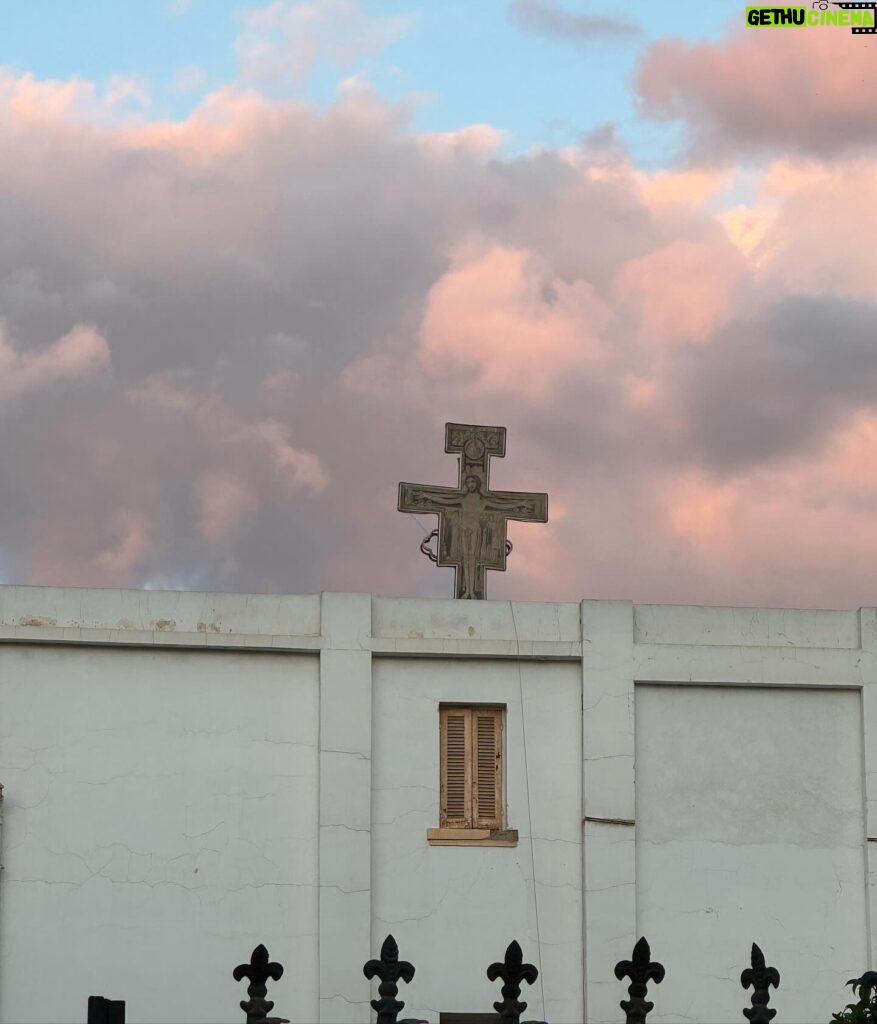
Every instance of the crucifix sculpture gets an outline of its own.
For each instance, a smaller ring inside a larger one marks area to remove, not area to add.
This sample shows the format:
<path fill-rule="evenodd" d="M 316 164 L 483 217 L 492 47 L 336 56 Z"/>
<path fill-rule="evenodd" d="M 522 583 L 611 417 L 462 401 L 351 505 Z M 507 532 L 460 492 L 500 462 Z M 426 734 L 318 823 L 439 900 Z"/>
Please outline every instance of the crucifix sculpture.
<path fill-rule="evenodd" d="M 485 570 L 490 569 L 504 571 L 511 546 L 507 539 L 507 520 L 545 523 L 548 519 L 548 495 L 543 493 L 491 491 L 489 487 L 490 456 L 505 457 L 506 427 L 446 423 L 445 452 L 459 454 L 459 482 L 456 488 L 400 482 L 398 508 L 401 512 L 438 514 L 437 552 L 424 551 L 440 566 L 453 566 L 455 570 L 455 598 L 484 599 L 486 595 Z"/>

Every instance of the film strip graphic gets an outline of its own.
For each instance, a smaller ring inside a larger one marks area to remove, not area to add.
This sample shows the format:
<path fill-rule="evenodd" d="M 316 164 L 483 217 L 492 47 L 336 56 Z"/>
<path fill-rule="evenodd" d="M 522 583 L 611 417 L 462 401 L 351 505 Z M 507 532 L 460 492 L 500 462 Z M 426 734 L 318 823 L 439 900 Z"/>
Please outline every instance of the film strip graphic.
<path fill-rule="evenodd" d="M 873 21 L 876 23 L 872 26 L 852 26 L 850 31 L 854 34 L 873 34 L 877 33 L 877 0 L 870 0 L 870 2 L 847 2 L 847 0 L 832 0 L 832 6 L 847 10 L 870 10 L 874 15 Z"/>

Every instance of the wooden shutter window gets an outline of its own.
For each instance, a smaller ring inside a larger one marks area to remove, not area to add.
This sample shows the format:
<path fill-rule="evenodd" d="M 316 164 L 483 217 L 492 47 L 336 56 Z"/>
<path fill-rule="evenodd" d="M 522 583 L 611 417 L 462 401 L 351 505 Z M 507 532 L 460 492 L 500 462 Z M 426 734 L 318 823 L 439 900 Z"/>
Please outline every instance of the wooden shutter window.
<path fill-rule="evenodd" d="M 471 707 L 446 707 L 440 709 L 440 749 L 441 763 L 440 798 L 441 826 L 445 828 L 483 828 L 498 829 L 503 827 L 502 786 L 502 741 L 503 711 L 499 708 Z"/>
<path fill-rule="evenodd" d="M 475 723 L 474 762 L 475 773 L 474 796 L 474 809 L 475 827 L 502 828 L 501 757 L 502 712 L 498 709 L 472 710 Z"/>
<path fill-rule="evenodd" d="M 471 822 L 471 773 L 469 751 L 471 744 L 471 721 L 466 709 L 444 708 L 441 712 L 441 823 L 443 827 L 469 827 Z"/>

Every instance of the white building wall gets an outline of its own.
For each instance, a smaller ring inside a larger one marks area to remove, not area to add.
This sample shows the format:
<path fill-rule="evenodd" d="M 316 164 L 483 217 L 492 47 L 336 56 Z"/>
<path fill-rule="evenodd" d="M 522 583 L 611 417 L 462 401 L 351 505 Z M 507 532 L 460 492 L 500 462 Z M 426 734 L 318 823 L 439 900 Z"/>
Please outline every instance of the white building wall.
<path fill-rule="evenodd" d="M 239 1021 L 244 989 L 229 974 L 260 940 L 288 969 L 272 990 L 277 1012 L 294 1020 L 367 1021 L 376 987 L 363 978 L 361 967 L 391 930 L 418 973 L 400 993 L 407 1011 L 437 1022 L 441 1011 L 488 1012 L 499 991 L 483 974 L 514 937 L 541 971 L 526 1016 L 554 1021 L 619 1021 L 625 989 L 612 970 L 644 932 L 669 974 L 653 991 L 656 1022 L 739 1020 L 748 999 L 738 980 L 753 939 L 783 975 L 777 1021 L 821 1021 L 844 1001 L 843 981 L 874 964 L 877 808 L 877 609 L 847 612 L 645 606 L 597 601 L 569 604 L 404 600 L 355 595 L 292 597 L 0 587 L 0 777 L 6 800 L 0 847 L 0 1021 L 82 1021 L 89 993 L 126 999 L 129 1021 Z M 507 822 L 520 833 L 516 848 L 430 847 L 425 830 L 438 824 L 438 703 L 497 702 L 507 706 Z"/>
<path fill-rule="evenodd" d="M 317 1020 L 317 755 L 318 675 L 313 656 L 17 645 L 0 647 L 0 772 L 6 788 L 0 893 L 0 1019 L 7 1022 L 84 1020 L 88 995 L 125 998 L 130 1022 L 235 1020 L 236 985 L 228 974 L 262 936 L 299 967 L 276 986 L 278 1001 L 301 1008 L 302 1016 Z"/>
<path fill-rule="evenodd" d="M 667 967 L 667 977 L 657 994 L 664 1019 L 733 1020 L 739 1016 L 742 990 L 732 983 L 748 950 L 743 940 L 734 948 L 735 936 L 755 938 L 774 964 L 794 939 L 795 955 L 783 959 L 780 988 L 772 1000 L 781 1021 L 828 1020 L 839 1007 L 852 964 L 868 964 L 860 696 L 855 691 L 787 688 L 643 686 L 636 691 L 637 767 L 637 923 Z M 714 978 L 728 978 L 728 985 L 715 985 Z"/>
<path fill-rule="evenodd" d="M 485 1012 L 499 995 L 484 973 L 490 959 L 499 959 L 513 937 L 540 971 L 538 983 L 524 995 L 530 1018 L 564 1021 L 583 1020 L 581 858 L 581 684 L 574 663 L 523 663 L 512 660 L 403 659 L 380 659 L 375 665 L 373 811 L 373 949 L 391 932 L 408 959 L 421 966 L 404 1012 L 437 1019 L 439 1012 Z M 517 848 L 433 847 L 425 842 L 427 829 L 439 826 L 439 704 L 476 701 L 506 706 L 507 824 L 520 834 Z"/>

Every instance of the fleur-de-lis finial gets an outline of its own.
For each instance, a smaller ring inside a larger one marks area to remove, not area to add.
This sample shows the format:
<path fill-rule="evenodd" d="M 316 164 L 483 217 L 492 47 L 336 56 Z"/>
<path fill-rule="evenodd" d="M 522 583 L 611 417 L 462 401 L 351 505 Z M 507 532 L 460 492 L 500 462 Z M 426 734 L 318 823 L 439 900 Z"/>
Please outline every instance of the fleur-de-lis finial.
<path fill-rule="evenodd" d="M 233 971 L 233 977 L 237 982 L 247 978 L 249 982 L 247 991 L 249 998 L 240 1002 L 240 1007 L 246 1014 L 247 1024 L 290 1024 L 284 1019 L 267 1016 L 274 1007 L 273 1001 L 267 999 L 267 983 L 269 979 L 277 981 L 283 976 L 283 966 L 276 962 L 269 962 L 269 955 L 265 946 L 260 944 L 253 950 L 249 964 L 239 964 Z"/>
<path fill-rule="evenodd" d="M 383 942 L 379 960 L 371 959 L 363 967 L 364 976 L 370 980 L 375 977 L 380 978 L 379 999 L 371 1001 L 371 1005 L 377 1014 L 377 1024 L 396 1024 L 398 1015 L 404 1007 L 404 1002 L 396 999 L 399 979 L 409 984 L 415 975 L 415 968 L 411 963 L 399 960 L 398 945 L 390 933 Z"/>
<path fill-rule="evenodd" d="M 769 987 L 778 988 L 780 981 L 780 974 L 775 968 L 766 966 L 765 957 L 757 944 L 753 943 L 751 953 L 751 967 L 744 970 L 741 975 L 741 984 L 744 989 L 753 988 L 751 999 L 751 1008 L 744 1008 L 743 1013 L 746 1019 L 753 1024 L 768 1024 L 775 1017 L 777 1010 L 768 1007 L 770 996 Z"/>
<path fill-rule="evenodd" d="M 620 980 L 626 977 L 630 979 L 631 983 L 628 989 L 629 999 L 620 1001 L 620 1007 L 626 1012 L 626 1024 L 645 1024 L 646 1017 L 655 1005 L 647 999 L 649 980 L 659 984 L 665 976 L 665 969 L 660 963 L 651 961 L 650 947 L 646 939 L 642 936 L 634 947 L 631 960 L 621 961 L 615 965 L 615 975 Z"/>
<path fill-rule="evenodd" d="M 490 982 L 500 979 L 504 982 L 501 991 L 504 1000 L 493 1004 L 503 1024 L 518 1024 L 520 1016 L 527 1007 L 527 1003 L 518 1001 L 521 989 L 521 982 L 525 981 L 531 985 L 538 979 L 539 971 L 533 964 L 523 962 L 523 955 L 519 943 L 513 940 L 506 949 L 503 963 L 495 962 L 489 966 L 486 973 Z"/>

